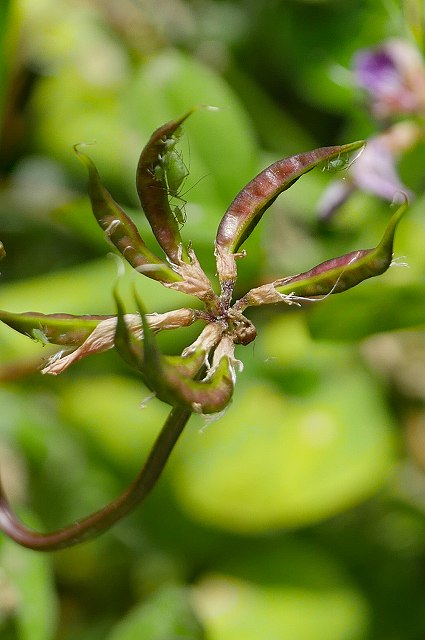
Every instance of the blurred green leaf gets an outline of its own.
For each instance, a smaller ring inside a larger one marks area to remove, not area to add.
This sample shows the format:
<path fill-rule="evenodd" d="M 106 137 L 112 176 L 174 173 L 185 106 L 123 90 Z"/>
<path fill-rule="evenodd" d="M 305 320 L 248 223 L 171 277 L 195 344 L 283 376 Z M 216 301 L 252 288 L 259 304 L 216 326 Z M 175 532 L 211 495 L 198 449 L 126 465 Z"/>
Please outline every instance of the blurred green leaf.
<path fill-rule="evenodd" d="M 139 640 L 143 639 L 150 640 L 203 640 L 205 636 L 199 623 L 194 616 L 190 605 L 187 591 L 180 587 L 166 587 L 139 606 L 135 608 L 122 620 L 116 626 L 110 635 L 108 635 L 107 640 Z"/>
<path fill-rule="evenodd" d="M 105 236 L 101 231 L 92 213 L 90 201 L 88 196 L 82 196 L 54 209 L 51 213 L 51 217 L 53 221 L 71 230 L 72 234 L 77 237 L 85 244 L 91 246 L 95 249 L 104 252 L 106 247 Z"/>
<path fill-rule="evenodd" d="M 164 405 L 154 400 L 141 409 L 141 404 L 151 393 L 141 382 L 113 375 L 105 376 L 94 379 L 83 378 L 68 386 L 61 397 L 60 408 L 62 416 L 78 427 L 92 445 L 115 465 L 119 465 L 125 472 L 133 472 L 141 467 L 152 443 L 168 413 L 169 409 Z"/>
<path fill-rule="evenodd" d="M 379 390 L 362 370 L 348 363 L 322 376 L 320 383 L 309 396 L 292 400 L 262 383 L 250 383 L 243 389 L 237 387 L 234 402 L 228 412 L 218 423 L 202 430 L 202 436 L 187 433 L 172 466 L 176 495 L 182 506 L 194 518 L 232 531 L 245 532 L 260 532 L 312 523 L 348 508 L 374 492 L 387 477 L 393 462 L 393 438 L 390 427 L 391 419 L 379 396 Z"/>
<path fill-rule="evenodd" d="M 49 640 L 54 639 L 57 621 L 57 604 L 52 577 L 51 562 L 48 556 L 35 553 L 23 548 L 4 538 L 0 546 L 0 565 L 7 578 L 11 589 L 16 589 L 16 625 L 20 640 Z"/>
<path fill-rule="evenodd" d="M 285 110 L 285 105 L 275 103 L 263 88 L 241 68 L 232 67 L 226 74 L 231 84 L 237 91 L 247 111 L 254 122 L 256 130 L 259 134 L 266 148 L 276 153 L 280 157 L 293 155 L 310 148 L 317 146 L 317 140 L 307 131 L 302 122 Z M 290 130 L 291 135 L 287 136 Z"/>
<path fill-rule="evenodd" d="M 373 282 L 347 292 L 341 301 L 336 295 L 321 304 L 315 304 L 309 311 L 307 315 L 308 323 L 312 336 L 316 339 L 335 340 L 357 340 L 379 332 L 418 327 L 425 325 L 425 292 L 422 283 L 414 283 L 401 286 L 388 285 L 382 282 Z"/>
<path fill-rule="evenodd" d="M 147 64 L 142 66 L 124 99 L 132 126 L 146 137 L 160 124 L 196 105 L 204 104 L 220 108 L 216 114 L 206 110 L 199 110 L 184 127 L 190 135 L 189 168 L 193 175 L 202 178 L 202 188 L 194 190 L 196 197 L 202 191 L 207 192 L 210 184 L 218 196 L 220 203 L 229 203 L 239 189 L 252 177 L 257 165 L 257 150 L 252 129 L 244 108 L 230 87 L 213 71 L 193 58 L 171 48 L 152 58 Z"/>
<path fill-rule="evenodd" d="M 0 4 L 0 129 L 1 129 L 7 94 L 9 87 L 9 79 L 11 68 L 11 64 L 14 59 L 12 51 L 12 42 L 15 38 L 15 30 L 11 30 L 13 13 L 14 0 L 3 0 Z"/>
<path fill-rule="evenodd" d="M 205 625 L 208 637 L 217 640 L 233 640 L 238 637 L 247 640 L 262 638 L 269 640 L 339 640 L 343 639 L 364 640 L 368 624 L 368 613 L 367 606 L 360 594 L 348 583 L 337 565 L 318 548 L 291 541 L 282 541 L 271 549 L 267 543 L 262 547 L 238 550 L 232 558 L 218 564 L 216 572 L 206 575 L 194 589 L 196 607 Z"/>
<path fill-rule="evenodd" d="M 238 62 L 247 71 L 265 85 L 269 92 L 277 91 L 283 98 L 288 91 L 291 95 L 289 101 L 298 119 L 303 121 L 305 128 L 314 130 L 315 124 L 319 132 L 323 121 L 320 117 L 320 111 L 326 109 L 327 113 L 345 112 L 353 108 L 352 81 L 349 69 L 352 55 L 356 49 L 399 32 L 402 19 L 400 8 L 395 2 L 389 5 L 379 0 L 369 0 L 363 4 L 355 1 L 337 2 L 322 2 L 301 1 L 281 4 L 263 3 L 251 16 L 251 29 L 250 36 L 238 52 Z M 302 32 L 303 38 L 297 37 Z M 328 130 L 332 135 L 332 127 Z"/>

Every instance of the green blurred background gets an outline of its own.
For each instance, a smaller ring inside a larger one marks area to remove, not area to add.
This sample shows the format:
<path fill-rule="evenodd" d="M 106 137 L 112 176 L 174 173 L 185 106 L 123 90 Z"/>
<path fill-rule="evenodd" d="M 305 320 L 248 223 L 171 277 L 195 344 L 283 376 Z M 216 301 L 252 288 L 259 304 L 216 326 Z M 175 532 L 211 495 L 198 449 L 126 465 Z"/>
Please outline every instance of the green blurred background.
<path fill-rule="evenodd" d="M 425 293 L 424 145 L 402 157 L 400 177 L 417 196 L 396 240 L 396 256 L 407 256 L 410 269 L 395 269 L 350 291 L 303 310 L 278 306 L 250 314 L 260 337 L 237 354 L 245 363 L 231 407 L 219 421 L 207 425 L 200 417 L 192 418 L 155 492 L 136 513 L 97 540 L 50 556 L 27 551 L 0 536 L 0 640 L 423 640 L 425 636 Z M 187 122 L 182 148 L 191 174 L 185 184 L 188 220 L 182 232 L 210 274 L 214 275 L 213 242 L 218 221 L 237 191 L 263 167 L 284 155 L 367 137 L 377 130 L 351 80 L 350 63 L 357 49 L 376 45 L 389 37 L 410 37 L 403 2 L 378 0 L 0 0 L 0 236 L 8 255 L 1 263 L 0 307 L 11 311 L 113 313 L 112 289 L 117 269 L 102 234 L 91 217 L 83 171 L 72 151 L 72 144 L 97 142 L 89 149 L 106 185 L 147 235 L 133 182 L 138 154 L 153 129 L 199 102 L 220 107 L 218 112 L 199 111 Z M 158 400 L 139 408 L 148 392 L 113 351 L 86 360 L 55 379 L 39 375 L 50 350 L 0 326 L 0 471 L 8 494 L 25 521 L 40 529 L 55 529 L 111 501 L 137 473 L 168 411 Z M 376 244 L 390 214 L 388 204 L 358 192 L 327 227 L 317 222 L 316 204 L 334 175 L 316 169 L 283 195 L 274 205 L 246 245 L 248 257 L 240 263 L 240 293 L 269 279 L 304 271 L 324 259 Z M 135 283 L 149 311 L 163 311 L 184 304 L 182 297 L 128 272 L 125 283 Z M 163 336 L 163 349 L 176 354 L 197 335 L 192 328 Z"/>

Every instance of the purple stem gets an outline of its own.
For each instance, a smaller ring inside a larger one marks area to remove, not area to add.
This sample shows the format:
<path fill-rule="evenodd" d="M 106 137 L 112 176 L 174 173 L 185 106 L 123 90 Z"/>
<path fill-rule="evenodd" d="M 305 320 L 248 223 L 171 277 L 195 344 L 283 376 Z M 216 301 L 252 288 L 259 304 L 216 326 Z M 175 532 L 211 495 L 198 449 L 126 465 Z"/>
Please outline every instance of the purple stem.
<path fill-rule="evenodd" d="M 0 482 L 0 529 L 7 535 L 20 545 L 37 551 L 53 551 L 76 545 L 82 542 L 95 537 L 106 530 L 133 510 L 150 492 L 155 485 L 178 439 L 191 415 L 191 410 L 178 407 L 174 407 L 171 411 L 153 446 L 144 466 L 137 477 L 119 497 L 100 510 L 81 520 L 59 530 L 48 533 L 40 533 L 29 528 L 20 521 L 11 509 Z"/>

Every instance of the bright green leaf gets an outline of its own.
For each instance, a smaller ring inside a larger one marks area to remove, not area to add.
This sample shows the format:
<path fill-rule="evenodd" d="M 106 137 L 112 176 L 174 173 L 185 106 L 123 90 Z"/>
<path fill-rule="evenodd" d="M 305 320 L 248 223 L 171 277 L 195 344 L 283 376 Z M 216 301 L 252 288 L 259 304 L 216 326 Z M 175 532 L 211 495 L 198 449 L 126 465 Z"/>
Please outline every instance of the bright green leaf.
<path fill-rule="evenodd" d="M 342 297 L 334 296 L 323 304 L 315 304 L 308 312 L 307 317 L 309 328 L 313 337 L 317 339 L 330 340 L 357 340 L 367 337 L 371 334 L 402 329 L 423 327 L 425 323 L 425 293 L 422 281 L 400 286 L 389 285 L 381 282 L 371 282 L 365 287 L 353 289 Z"/>
<path fill-rule="evenodd" d="M 130 611 L 124 619 L 118 623 L 110 635 L 108 635 L 107 640 L 203 640 L 205 636 L 199 623 L 193 613 L 189 602 L 188 593 L 181 587 L 167 587 L 152 596 L 149 600 Z"/>
<path fill-rule="evenodd" d="M 242 532 L 258 532 L 312 523 L 344 510 L 371 495 L 385 480 L 393 462 L 393 438 L 390 428 L 391 420 L 379 397 L 379 393 L 367 375 L 352 366 L 351 370 L 335 366 L 335 375 L 324 376 L 315 393 L 300 402 L 261 384 L 250 385 L 243 391 L 240 387 L 231 407 L 220 421 L 204 431 L 203 438 L 185 437 L 178 459 L 173 468 L 177 496 L 183 507 L 195 518 L 225 529 Z"/>
<path fill-rule="evenodd" d="M 271 549 L 266 546 L 252 548 L 250 553 L 237 553 L 214 572 L 204 577 L 195 588 L 195 604 L 207 631 L 208 637 L 217 640 L 233 640 L 240 638 L 251 640 L 262 638 L 269 640 L 362 640 L 366 637 L 368 622 L 367 606 L 362 597 L 346 580 L 336 564 L 319 549 L 290 541 L 280 541 L 278 546 Z"/>
<path fill-rule="evenodd" d="M 16 613 L 16 623 L 20 640 L 54 640 L 57 621 L 57 603 L 54 593 L 51 565 L 51 561 L 47 555 L 38 554 L 18 546 L 14 542 L 4 539 L 0 547 L 0 564 L 11 586 L 15 591 L 17 600 Z"/>

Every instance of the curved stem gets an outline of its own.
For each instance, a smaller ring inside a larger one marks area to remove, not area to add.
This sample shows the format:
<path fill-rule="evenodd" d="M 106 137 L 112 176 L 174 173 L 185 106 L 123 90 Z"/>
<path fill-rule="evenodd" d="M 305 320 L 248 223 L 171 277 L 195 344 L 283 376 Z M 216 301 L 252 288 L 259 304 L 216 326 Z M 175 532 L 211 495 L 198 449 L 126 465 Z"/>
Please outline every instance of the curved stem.
<path fill-rule="evenodd" d="M 39 533 L 25 526 L 17 517 L 12 510 L 0 484 L 0 530 L 22 546 L 39 551 L 52 551 L 76 545 L 83 541 L 93 538 L 109 528 L 133 510 L 149 493 L 155 485 L 178 439 L 191 415 L 191 410 L 178 407 L 174 407 L 171 411 L 153 446 L 144 466 L 137 477 L 120 496 L 100 510 L 81 520 L 59 530 L 48 533 Z"/>

